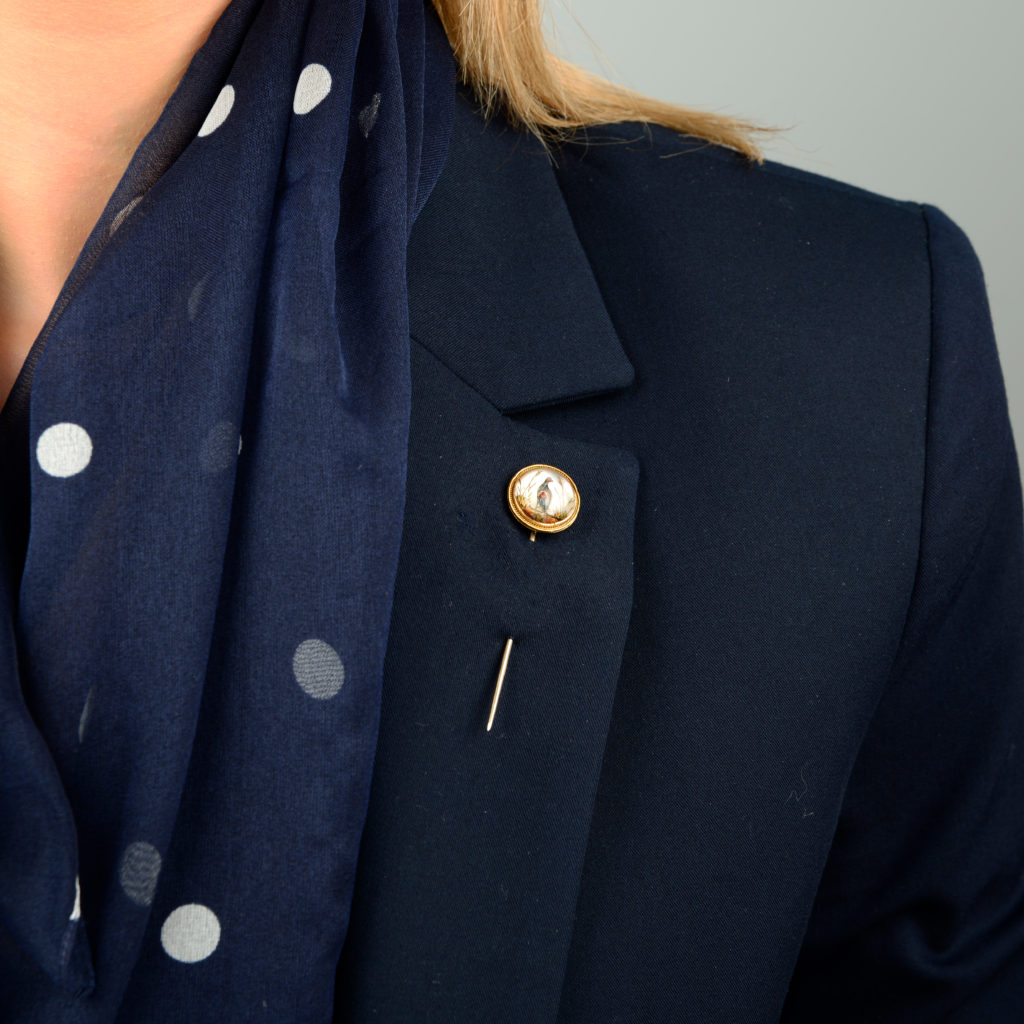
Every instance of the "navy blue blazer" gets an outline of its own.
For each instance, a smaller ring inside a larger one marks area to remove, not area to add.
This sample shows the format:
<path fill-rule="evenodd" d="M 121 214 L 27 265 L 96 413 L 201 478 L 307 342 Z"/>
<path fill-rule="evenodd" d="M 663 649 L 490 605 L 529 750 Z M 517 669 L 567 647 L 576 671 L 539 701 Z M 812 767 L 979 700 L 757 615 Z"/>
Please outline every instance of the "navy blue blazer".
<path fill-rule="evenodd" d="M 535 142 L 482 120 L 461 99 L 446 170 L 416 227 L 410 255 L 414 389 L 407 511 L 384 686 L 383 718 L 350 928 L 336 983 L 338 1021 L 540 1022 L 1006 1022 L 1024 1019 L 1024 675 L 1021 487 L 980 268 L 965 235 L 937 208 L 892 200 L 776 164 L 754 167 L 727 151 L 636 124 L 589 130 L 547 158 Z M 568 531 L 531 540 L 506 509 L 505 487 L 518 468 L 539 461 L 565 469 L 581 488 L 581 515 Z M 493 731 L 484 729 L 505 638 L 516 638 Z"/>

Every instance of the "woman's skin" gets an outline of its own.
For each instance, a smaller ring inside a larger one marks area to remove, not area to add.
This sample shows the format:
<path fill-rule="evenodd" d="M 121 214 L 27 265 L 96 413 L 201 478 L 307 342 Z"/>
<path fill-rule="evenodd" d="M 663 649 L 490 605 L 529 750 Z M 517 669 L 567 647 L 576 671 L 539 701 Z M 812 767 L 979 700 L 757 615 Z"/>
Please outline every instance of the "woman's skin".
<path fill-rule="evenodd" d="M 197 49 L 201 46 L 229 0 L 0 0 L 0 403 L 5 401 L 24 361 L 84 243 L 139 144 L 158 117 Z"/>

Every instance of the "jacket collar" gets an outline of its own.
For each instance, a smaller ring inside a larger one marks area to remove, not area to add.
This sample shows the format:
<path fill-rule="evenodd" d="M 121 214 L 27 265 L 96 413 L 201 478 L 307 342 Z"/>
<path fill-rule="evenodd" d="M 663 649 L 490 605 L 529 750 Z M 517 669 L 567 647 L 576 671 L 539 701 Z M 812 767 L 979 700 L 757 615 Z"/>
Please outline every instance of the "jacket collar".
<path fill-rule="evenodd" d="M 505 414 L 616 390 L 632 384 L 634 373 L 612 324 L 546 154 L 537 140 L 493 124 L 486 127 L 469 100 L 459 93 L 447 165 L 413 231 L 408 254 L 418 273 L 410 279 L 410 328 L 413 338 Z"/>
<path fill-rule="evenodd" d="M 379 741 L 345 948 L 339 963 L 335 1018 L 352 1022 L 382 1020 L 552 1021 L 558 1010 L 590 824 L 632 605 L 634 510 L 639 468 L 633 452 L 537 430 L 510 413 L 621 389 L 633 378 L 546 155 L 537 145 L 495 124 L 485 127 L 467 102 L 459 100 L 447 166 L 415 228 L 410 254 L 413 395 L 405 518 L 384 678 Z M 581 488 L 581 515 L 567 531 L 532 541 L 505 507 L 505 488 L 516 469 L 542 461 L 566 470 Z M 505 638 L 516 638 L 493 730 L 484 729 Z"/>

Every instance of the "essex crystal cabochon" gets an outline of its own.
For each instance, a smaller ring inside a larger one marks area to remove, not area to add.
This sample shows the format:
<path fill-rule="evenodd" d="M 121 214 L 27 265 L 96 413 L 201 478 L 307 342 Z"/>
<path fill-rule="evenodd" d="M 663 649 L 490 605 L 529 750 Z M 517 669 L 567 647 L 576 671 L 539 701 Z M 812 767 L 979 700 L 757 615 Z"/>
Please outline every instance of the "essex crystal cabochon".
<path fill-rule="evenodd" d="M 577 517 L 580 506 L 580 497 L 577 487 L 569 475 L 551 465 L 535 464 L 523 468 L 514 475 L 508 487 L 508 498 L 510 509 L 517 520 L 532 531 L 558 532 L 569 527 Z"/>

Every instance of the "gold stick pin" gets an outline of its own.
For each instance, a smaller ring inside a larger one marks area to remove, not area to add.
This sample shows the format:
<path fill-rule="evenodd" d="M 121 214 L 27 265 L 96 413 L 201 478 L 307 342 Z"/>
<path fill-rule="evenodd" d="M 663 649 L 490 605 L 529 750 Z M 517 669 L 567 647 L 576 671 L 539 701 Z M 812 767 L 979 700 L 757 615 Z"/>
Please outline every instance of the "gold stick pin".
<path fill-rule="evenodd" d="M 512 477 L 507 490 L 507 498 L 510 510 L 515 518 L 530 531 L 528 540 L 536 542 L 537 532 L 556 533 L 566 529 L 576 520 L 580 506 L 580 495 L 575 483 L 565 472 L 546 464 L 532 464 L 521 469 Z"/>
<path fill-rule="evenodd" d="M 503 682 L 506 672 L 513 643 L 513 638 L 508 638 L 505 646 L 490 710 L 490 714 L 487 722 L 486 731 L 491 731 L 502 688 Z"/>

